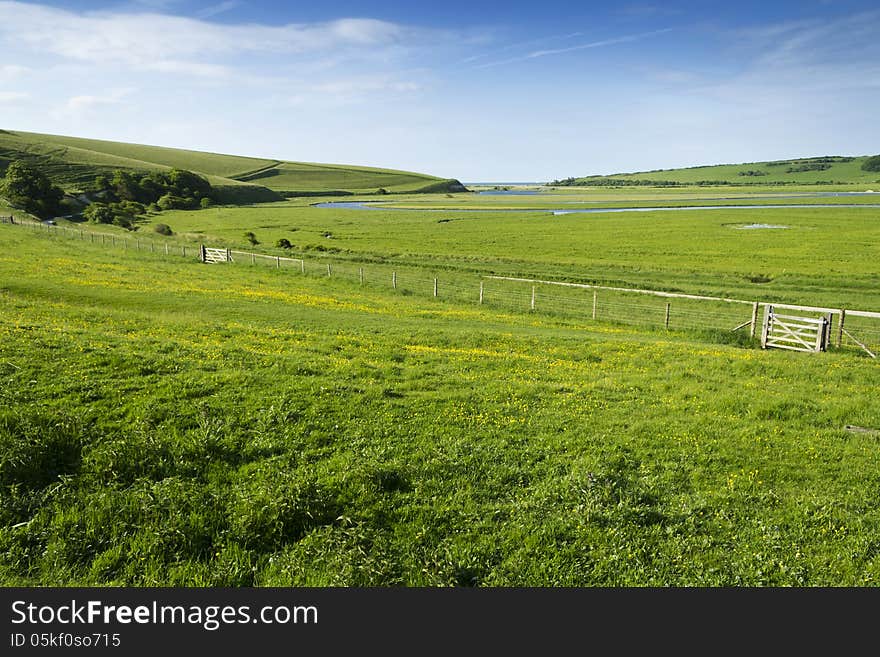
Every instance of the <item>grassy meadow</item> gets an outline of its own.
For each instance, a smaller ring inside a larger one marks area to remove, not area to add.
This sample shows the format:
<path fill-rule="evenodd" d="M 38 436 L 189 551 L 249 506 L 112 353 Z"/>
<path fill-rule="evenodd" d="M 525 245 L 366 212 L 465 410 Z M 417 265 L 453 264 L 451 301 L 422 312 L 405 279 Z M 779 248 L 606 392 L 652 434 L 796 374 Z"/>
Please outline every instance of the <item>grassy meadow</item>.
<path fill-rule="evenodd" d="M 288 269 L 199 264 L 195 260 L 116 248 L 0 224 L 0 581 L 5 585 L 257 585 L 600 586 L 875 585 L 880 577 L 880 454 L 877 434 L 846 432 L 845 424 L 880 427 L 877 362 L 844 351 L 812 355 L 760 350 L 753 343 L 719 344 L 686 332 L 669 332 L 444 300 Z M 555 271 L 550 249 L 574 271 L 587 260 L 578 251 L 589 243 L 596 254 L 654 225 L 655 250 L 632 243 L 630 260 L 611 254 L 609 262 L 629 267 L 656 261 L 659 274 L 687 270 L 672 228 L 695 217 L 614 217 L 614 221 L 643 221 L 631 231 L 605 224 L 599 248 L 582 235 L 575 246 L 530 226 L 561 225 L 546 217 L 486 216 L 502 234 L 474 246 L 476 218 L 445 224 L 395 212 L 395 235 L 381 238 L 381 213 L 338 214 L 300 209 L 276 225 L 294 221 L 300 231 L 327 229 L 351 252 L 448 258 L 456 241 L 461 262 L 489 253 Z M 785 219 L 804 228 L 784 235 L 777 255 L 801 275 L 810 272 L 810 250 L 837 230 L 867 230 L 855 212 L 835 214 L 827 234 L 797 248 L 812 221 L 821 233 L 821 216 L 806 212 Z M 723 235 L 714 214 L 698 231 L 702 242 Z M 692 263 L 693 271 L 725 266 L 721 247 L 710 259 Z M 210 231 L 241 219 L 231 209 Z M 269 208 L 250 228 L 275 221 Z M 597 217 L 572 218 L 567 232 Z M 205 219 L 212 210 L 179 215 Z M 869 301 L 867 286 L 851 293 Z M 736 239 L 771 239 L 757 232 Z M 527 231 L 516 247 L 509 236 Z"/>
<path fill-rule="evenodd" d="M 520 207 L 531 208 L 535 197 L 481 197 L 458 195 L 453 200 L 464 208 L 435 211 L 325 209 L 312 207 L 307 200 L 247 207 L 220 207 L 198 212 L 179 211 L 162 213 L 151 220 L 169 224 L 182 240 L 242 248 L 244 232 L 252 231 L 266 253 L 286 253 L 273 247 L 282 238 L 289 240 L 295 253 L 306 257 L 407 264 L 439 270 L 506 274 L 762 300 L 880 311 L 880 275 L 872 264 L 880 259 L 880 243 L 875 240 L 880 208 L 818 208 L 732 209 L 553 215 L 547 212 L 467 212 L 469 208 L 485 209 L 485 198 L 502 198 L 507 205 L 526 199 Z M 787 226 L 783 229 L 742 230 L 753 222 Z M 618 204 L 627 204 L 626 197 L 618 193 Z M 561 206 L 542 199 L 546 208 Z M 433 198 L 429 204 L 451 200 Z M 404 197 L 403 204 L 416 202 Z"/>

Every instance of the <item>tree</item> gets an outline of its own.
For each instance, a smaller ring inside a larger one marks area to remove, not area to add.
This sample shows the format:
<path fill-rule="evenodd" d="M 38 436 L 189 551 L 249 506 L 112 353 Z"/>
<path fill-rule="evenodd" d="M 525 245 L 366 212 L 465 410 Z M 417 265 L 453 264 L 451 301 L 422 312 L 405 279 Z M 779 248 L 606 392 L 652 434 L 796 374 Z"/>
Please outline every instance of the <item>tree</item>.
<path fill-rule="evenodd" d="M 121 201 L 138 201 L 142 199 L 144 195 L 141 187 L 139 178 L 132 172 L 121 170 L 116 170 L 111 181 L 111 188 L 116 198 Z"/>
<path fill-rule="evenodd" d="M 865 160 L 861 167 L 862 170 L 874 172 L 876 171 L 880 171 L 880 155 L 876 155 Z"/>
<path fill-rule="evenodd" d="M 99 192 L 107 190 L 110 188 L 110 182 L 106 175 L 99 175 L 95 177 L 94 187 L 95 185 L 95 190 Z"/>
<path fill-rule="evenodd" d="M 292 245 L 290 241 L 286 238 L 280 238 L 276 243 L 276 247 L 286 249 L 292 249 Z"/>
<path fill-rule="evenodd" d="M 58 215 L 61 209 L 60 203 L 64 196 L 63 190 L 52 184 L 48 177 L 38 170 L 20 161 L 14 161 L 8 166 L 0 191 L 12 204 L 21 207 L 26 211 L 41 218 L 47 218 Z"/>
<path fill-rule="evenodd" d="M 259 243 L 254 233 L 250 231 L 244 233 L 244 238 L 252 245 L 258 245 Z"/>
<path fill-rule="evenodd" d="M 182 209 L 191 209 L 191 204 L 190 200 L 179 196 L 173 195 L 169 193 L 162 196 L 158 199 L 157 204 L 161 210 Z"/>
<path fill-rule="evenodd" d="M 113 223 L 116 215 L 113 210 L 109 205 L 104 203 L 94 202 L 89 205 L 83 212 L 83 216 L 89 221 L 93 223 L 97 223 L 108 224 Z"/>
<path fill-rule="evenodd" d="M 180 169 L 173 168 L 166 175 L 169 191 L 173 194 L 188 198 L 193 198 L 209 196 L 212 190 L 212 188 L 208 180 L 192 172 Z"/>

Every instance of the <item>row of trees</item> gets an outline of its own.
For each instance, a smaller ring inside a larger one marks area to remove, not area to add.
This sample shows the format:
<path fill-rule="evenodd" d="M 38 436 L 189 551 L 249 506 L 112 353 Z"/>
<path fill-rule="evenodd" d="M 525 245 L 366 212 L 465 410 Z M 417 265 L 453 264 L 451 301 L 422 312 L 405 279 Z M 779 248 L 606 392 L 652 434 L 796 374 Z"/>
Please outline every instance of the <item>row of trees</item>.
<path fill-rule="evenodd" d="M 98 175 L 86 197 L 91 200 L 82 212 L 84 218 L 94 223 L 115 224 L 131 229 L 138 217 L 152 211 L 207 208 L 214 202 L 212 186 L 207 179 L 195 173 L 180 169 L 172 169 L 166 172 L 140 173 L 116 169 L 110 176 Z M 64 190 L 54 184 L 42 171 L 22 161 L 12 161 L 0 182 L 0 193 L 14 205 L 39 218 L 45 219 L 77 211 L 76 199 L 66 197 Z"/>

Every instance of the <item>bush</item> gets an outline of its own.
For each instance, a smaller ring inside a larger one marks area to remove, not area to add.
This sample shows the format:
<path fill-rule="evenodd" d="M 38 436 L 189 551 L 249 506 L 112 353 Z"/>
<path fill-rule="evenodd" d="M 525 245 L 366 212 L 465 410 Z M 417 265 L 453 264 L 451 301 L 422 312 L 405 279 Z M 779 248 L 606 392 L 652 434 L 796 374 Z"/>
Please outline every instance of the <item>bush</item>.
<path fill-rule="evenodd" d="M 167 225 L 163 223 L 159 223 L 154 226 L 154 231 L 159 234 L 169 236 L 173 234 L 172 229 Z"/>
<path fill-rule="evenodd" d="M 244 233 L 244 238 L 252 245 L 258 245 L 259 243 L 254 233 L 250 231 Z"/>
<path fill-rule="evenodd" d="M 200 201 L 200 205 L 201 209 L 206 209 L 212 206 L 213 204 L 212 200 L 208 197 L 203 197 Z"/>
<path fill-rule="evenodd" d="M 280 238 L 276 243 L 276 247 L 281 248 L 287 249 L 291 249 L 292 245 L 290 241 L 285 238 Z"/>

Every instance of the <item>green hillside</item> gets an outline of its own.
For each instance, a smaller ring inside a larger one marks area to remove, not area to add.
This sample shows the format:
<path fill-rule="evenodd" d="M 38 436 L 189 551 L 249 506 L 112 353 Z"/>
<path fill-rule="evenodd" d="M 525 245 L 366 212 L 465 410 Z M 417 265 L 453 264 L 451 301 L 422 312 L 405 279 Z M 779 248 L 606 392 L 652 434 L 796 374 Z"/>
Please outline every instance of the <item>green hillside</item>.
<path fill-rule="evenodd" d="M 0 172 L 13 160 L 23 160 L 38 167 L 68 191 L 80 191 L 89 185 L 97 175 L 110 173 L 114 170 L 152 171 L 181 168 L 205 175 L 215 188 L 222 190 L 230 202 L 251 202 L 277 200 L 284 195 L 334 193 L 365 193 L 384 189 L 389 192 L 419 192 L 454 191 L 462 186 L 455 180 L 447 180 L 423 174 L 384 169 L 354 166 L 292 162 L 72 137 L 0 130 Z"/>
<path fill-rule="evenodd" d="M 869 156 L 850 157 L 836 156 L 819 157 L 735 164 L 728 164 L 614 174 L 602 176 L 589 176 L 553 181 L 557 185 L 590 186 L 618 185 L 657 185 L 732 184 L 739 185 L 750 184 L 771 185 L 832 183 L 839 184 L 880 182 L 880 172 L 866 170 L 862 168 Z"/>

